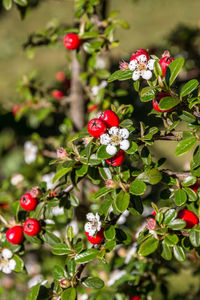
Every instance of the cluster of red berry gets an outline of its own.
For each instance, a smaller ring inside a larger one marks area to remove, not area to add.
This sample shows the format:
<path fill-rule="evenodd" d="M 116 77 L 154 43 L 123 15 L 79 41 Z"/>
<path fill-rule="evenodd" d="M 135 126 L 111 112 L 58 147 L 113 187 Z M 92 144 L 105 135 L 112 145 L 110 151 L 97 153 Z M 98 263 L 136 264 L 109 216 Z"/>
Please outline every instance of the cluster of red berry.
<path fill-rule="evenodd" d="M 41 230 L 41 226 L 39 221 L 35 219 L 31 218 L 29 218 L 24 222 L 23 227 L 21 225 L 17 225 L 10 228 L 6 231 L 6 237 L 8 241 L 12 244 L 19 244 L 23 241 L 24 235 L 23 237 L 23 233 L 30 236 L 34 236 L 38 234 Z M 30 193 L 26 193 L 20 197 L 20 205 L 24 210 L 29 211 L 35 210 L 36 206 L 37 206 L 38 202 L 36 198 L 32 197 Z"/>
<path fill-rule="evenodd" d="M 108 129 L 112 127 L 118 127 L 120 123 L 120 121 L 117 115 L 113 111 L 109 110 L 105 110 L 100 116 L 99 118 L 95 118 L 90 121 L 87 126 L 87 131 L 88 129 L 89 134 L 95 138 L 100 138 L 101 135 L 107 132 L 107 128 Z M 113 166 L 118 166 L 122 164 L 124 160 L 125 154 L 125 152 L 124 151 L 120 149 L 114 156 L 106 160 L 107 163 Z"/>

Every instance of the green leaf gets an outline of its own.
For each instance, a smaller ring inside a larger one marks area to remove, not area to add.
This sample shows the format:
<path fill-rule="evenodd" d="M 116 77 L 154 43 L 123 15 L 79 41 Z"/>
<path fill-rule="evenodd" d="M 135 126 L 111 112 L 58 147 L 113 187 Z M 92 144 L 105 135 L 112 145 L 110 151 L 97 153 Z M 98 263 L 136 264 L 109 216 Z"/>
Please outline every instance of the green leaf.
<path fill-rule="evenodd" d="M 143 212 L 143 204 L 141 199 L 139 199 L 141 198 L 137 196 L 133 196 L 131 195 L 130 199 L 129 210 L 131 213 L 132 214 L 135 216 L 140 216 Z"/>
<path fill-rule="evenodd" d="M 37 300 L 38 298 L 40 287 L 40 283 L 37 284 L 31 288 L 30 294 L 28 295 L 27 300 Z"/>
<path fill-rule="evenodd" d="M 125 128 L 129 128 L 133 126 L 133 121 L 129 119 L 124 119 L 126 120 L 123 120 L 120 124 L 121 127 Z"/>
<path fill-rule="evenodd" d="M 164 225 L 167 225 L 177 217 L 177 211 L 174 209 L 170 209 L 165 213 L 164 220 Z"/>
<path fill-rule="evenodd" d="M 175 150 L 175 155 L 178 156 L 182 155 L 187 152 L 194 146 L 197 141 L 198 140 L 194 137 L 190 137 L 186 139 L 181 141 L 182 142 L 179 142 Z"/>
<path fill-rule="evenodd" d="M 59 244 L 55 244 L 52 249 L 52 253 L 56 255 L 66 255 L 72 252 L 68 247 L 66 244 L 62 243 L 57 243 Z"/>
<path fill-rule="evenodd" d="M 47 231 L 41 236 L 45 243 L 49 244 L 49 245 L 53 246 L 59 243 L 60 243 L 60 239 L 55 235 L 52 233 L 48 231 Z"/>
<path fill-rule="evenodd" d="M 99 191 L 91 198 L 95 200 L 100 198 L 111 192 L 113 189 L 111 188 L 103 187 L 99 189 Z"/>
<path fill-rule="evenodd" d="M 113 240 L 115 237 L 115 228 L 112 224 L 109 228 L 104 231 L 104 235 L 107 240 Z"/>
<path fill-rule="evenodd" d="M 190 241 L 194 247 L 199 247 L 200 245 L 200 232 L 195 230 L 193 230 L 189 233 L 189 237 Z"/>
<path fill-rule="evenodd" d="M 163 76 L 163 73 L 162 68 L 159 62 L 157 61 L 155 61 L 154 66 L 154 70 L 156 77 L 161 76 Z"/>
<path fill-rule="evenodd" d="M 15 3 L 19 5 L 24 7 L 28 5 L 28 0 L 14 0 Z"/>
<path fill-rule="evenodd" d="M 114 240 L 110 240 L 112 241 L 107 241 L 104 246 L 104 249 L 110 251 L 110 252 L 113 251 L 116 246 L 116 241 Z"/>
<path fill-rule="evenodd" d="M 141 90 L 140 95 L 141 97 L 146 95 L 150 95 L 154 97 L 155 95 L 154 89 L 156 89 L 156 87 L 154 86 L 152 87 L 149 86 L 145 87 Z"/>
<path fill-rule="evenodd" d="M 53 178 L 53 183 L 54 183 L 65 175 L 73 169 L 70 167 L 68 168 L 64 168 L 58 171 Z"/>
<path fill-rule="evenodd" d="M 71 277 L 75 274 L 76 270 L 76 264 L 74 260 L 70 260 L 69 262 L 68 260 L 67 266 L 67 270 L 69 274 Z"/>
<path fill-rule="evenodd" d="M 138 145 L 134 142 L 131 142 L 131 144 L 128 150 L 126 150 L 126 153 L 130 154 L 134 154 L 138 149 Z"/>
<path fill-rule="evenodd" d="M 182 205 L 186 202 L 187 198 L 187 197 L 186 193 L 182 190 L 181 189 L 175 192 L 175 202 L 177 206 L 181 206 Z"/>
<path fill-rule="evenodd" d="M 127 193 L 123 191 L 120 191 L 120 192 L 117 196 L 115 200 L 115 203 L 117 208 L 119 212 L 124 212 L 128 207 L 130 199 L 130 195 Z"/>
<path fill-rule="evenodd" d="M 82 177 L 87 173 L 88 169 L 88 165 L 83 165 L 78 169 L 76 170 L 76 174 L 78 177 Z"/>
<path fill-rule="evenodd" d="M 175 234 L 167 234 L 164 239 L 165 243 L 170 246 L 173 246 L 177 244 L 179 240 L 177 235 Z"/>
<path fill-rule="evenodd" d="M 83 285 L 88 288 L 100 289 L 104 287 L 104 283 L 103 280 L 99 279 L 101 278 L 95 277 L 89 277 L 85 279 L 82 282 Z"/>
<path fill-rule="evenodd" d="M 161 255 L 164 259 L 169 261 L 170 260 L 172 259 L 172 254 L 169 246 L 163 241 L 162 242 L 162 251 Z"/>
<path fill-rule="evenodd" d="M 159 108 L 162 110 L 167 110 L 172 108 L 178 105 L 180 101 L 178 100 L 180 99 L 169 97 L 165 97 L 161 99 L 159 103 Z"/>
<path fill-rule="evenodd" d="M 185 253 L 182 247 L 177 245 L 176 244 L 173 248 L 174 257 L 179 261 L 182 262 L 185 260 Z"/>
<path fill-rule="evenodd" d="M 16 262 L 16 265 L 14 270 L 17 272 L 22 272 L 22 271 L 24 267 L 24 262 L 23 261 L 18 255 L 14 254 L 13 258 Z"/>
<path fill-rule="evenodd" d="M 144 193 L 146 190 L 146 185 L 143 181 L 137 180 L 133 181 L 130 185 L 130 191 L 129 189 L 130 193 L 131 193 L 135 195 L 140 195 L 144 194 Z"/>
<path fill-rule="evenodd" d="M 104 168 L 102 167 L 97 168 L 99 169 L 99 172 L 101 176 L 104 180 L 111 179 L 112 179 L 112 174 L 109 168 L 105 167 Z"/>
<path fill-rule="evenodd" d="M 172 221 L 168 224 L 168 227 L 174 230 L 180 230 L 184 228 L 185 228 L 186 224 L 186 222 L 184 220 L 180 219 L 176 219 Z"/>
<path fill-rule="evenodd" d="M 181 90 L 180 96 L 183 97 L 189 94 L 198 87 L 199 83 L 196 79 L 193 79 L 191 80 L 185 84 Z"/>
<path fill-rule="evenodd" d="M 67 289 L 63 292 L 61 296 L 61 300 L 75 300 L 76 298 L 76 289 L 74 288 L 69 288 Z"/>
<path fill-rule="evenodd" d="M 30 216 L 31 218 L 40 219 L 40 218 L 43 213 L 43 211 L 45 206 L 45 202 L 40 202 L 37 206 L 35 210 L 30 212 Z"/>
<path fill-rule="evenodd" d="M 3 5 L 6 10 L 10 10 L 12 6 L 12 0 L 3 0 Z"/>
<path fill-rule="evenodd" d="M 104 160 L 112 157 L 114 155 L 109 155 L 106 151 L 106 147 L 105 145 L 101 145 L 97 151 L 96 156 L 97 154 L 97 159 L 101 159 L 101 160 L 103 159 Z"/>
<path fill-rule="evenodd" d="M 195 184 L 197 180 L 195 176 L 188 176 L 183 180 L 182 184 L 184 187 L 188 187 L 194 185 Z"/>
<path fill-rule="evenodd" d="M 179 58 L 171 62 L 166 71 L 165 78 L 167 85 L 171 86 L 174 81 L 178 75 L 181 69 L 184 64 L 184 59 L 183 57 L 179 57 Z"/>
<path fill-rule="evenodd" d="M 132 77 L 133 71 L 127 70 L 121 71 L 123 70 L 119 70 L 115 72 L 109 76 L 108 81 L 109 82 L 111 82 L 117 80 L 123 81 L 124 80 L 131 79 Z"/>
<path fill-rule="evenodd" d="M 94 249 L 90 249 L 88 250 L 87 250 L 83 252 L 82 252 L 75 257 L 75 262 L 78 263 L 83 264 L 81 263 L 86 263 L 95 259 L 97 256 L 99 252 L 98 250 Z"/>
<path fill-rule="evenodd" d="M 147 256 L 155 251 L 156 251 L 157 248 L 159 244 L 159 241 L 152 236 L 150 237 L 143 242 L 139 249 L 139 255 L 143 256 Z"/>
<path fill-rule="evenodd" d="M 194 191 L 190 188 L 183 188 L 183 189 L 187 194 L 189 202 L 190 201 L 195 201 L 198 199 L 198 195 L 194 192 L 196 191 Z"/>
<path fill-rule="evenodd" d="M 63 267 L 60 265 L 55 265 L 52 272 L 54 278 L 59 281 L 60 280 L 67 277 L 67 274 L 64 268 L 65 267 Z"/>
<path fill-rule="evenodd" d="M 157 184 L 158 183 L 162 180 L 162 174 L 156 169 L 151 169 L 153 170 L 148 170 L 140 174 L 137 178 L 138 179 L 144 181 L 153 185 Z"/>
<path fill-rule="evenodd" d="M 200 146 L 197 146 L 194 152 L 193 157 L 192 164 L 192 168 L 195 168 L 199 166 L 200 164 Z"/>
<path fill-rule="evenodd" d="M 180 114 L 180 119 L 188 123 L 192 123 L 196 122 L 196 117 L 190 113 L 186 111 L 183 110 L 181 116 Z"/>

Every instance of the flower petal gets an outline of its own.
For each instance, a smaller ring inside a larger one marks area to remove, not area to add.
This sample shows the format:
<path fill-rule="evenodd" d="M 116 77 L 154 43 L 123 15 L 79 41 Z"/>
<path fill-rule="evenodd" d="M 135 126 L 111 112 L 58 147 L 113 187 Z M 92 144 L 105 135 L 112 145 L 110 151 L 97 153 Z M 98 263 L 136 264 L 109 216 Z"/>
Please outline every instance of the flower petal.
<path fill-rule="evenodd" d="M 113 145 L 108 145 L 106 148 L 106 152 L 110 155 L 115 155 L 117 152 L 117 147 L 116 147 Z"/>
<path fill-rule="evenodd" d="M 127 139 L 128 138 L 130 133 L 129 132 L 126 128 L 123 128 L 119 130 L 119 134 L 123 139 Z"/>
<path fill-rule="evenodd" d="M 107 134 L 102 134 L 100 137 L 100 143 L 103 145 L 107 145 L 110 143 L 110 139 L 111 140 L 109 135 Z"/>
<path fill-rule="evenodd" d="M 141 55 L 137 57 L 137 59 L 138 61 L 143 63 L 147 62 L 147 56 L 143 54 L 141 54 Z"/>
<path fill-rule="evenodd" d="M 86 216 L 87 219 L 91 222 L 93 222 L 95 219 L 95 215 L 92 213 L 88 213 Z"/>
<path fill-rule="evenodd" d="M 120 142 L 120 149 L 125 151 L 129 149 L 130 145 L 130 142 L 128 140 L 124 140 Z"/>
<path fill-rule="evenodd" d="M 152 72 L 149 70 L 147 70 L 142 73 L 142 78 L 146 80 L 147 80 L 151 79 L 152 75 Z"/>
<path fill-rule="evenodd" d="M 154 68 L 155 59 L 150 59 L 147 64 L 147 67 L 151 70 L 155 69 Z"/>
<path fill-rule="evenodd" d="M 129 64 L 129 69 L 132 71 L 134 71 L 136 68 L 138 64 L 138 61 L 136 60 L 132 60 Z"/>
<path fill-rule="evenodd" d="M 3 249 L 1 254 L 3 258 L 8 259 L 10 259 L 13 255 L 12 251 L 6 248 L 4 249 Z"/>
<path fill-rule="evenodd" d="M 13 259 L 12 258 L 9 262 L 9 268 L 12 270 L 14 270 L 16 266 L 16 261 Z"/>
<path fill-rule="evenodd" d="M 136 70 L 136 72 L 135 70 L 132 76 L 132 79 L 135 81 L 139 79 L 141 74 L 140 71 Z"/>
<path fill-rule="evenodd" d="M 119 132 L 119 128 L 115 126 L 111 127 L 109 130 L 109 134 L 112 135 L 117 135 Z"/>

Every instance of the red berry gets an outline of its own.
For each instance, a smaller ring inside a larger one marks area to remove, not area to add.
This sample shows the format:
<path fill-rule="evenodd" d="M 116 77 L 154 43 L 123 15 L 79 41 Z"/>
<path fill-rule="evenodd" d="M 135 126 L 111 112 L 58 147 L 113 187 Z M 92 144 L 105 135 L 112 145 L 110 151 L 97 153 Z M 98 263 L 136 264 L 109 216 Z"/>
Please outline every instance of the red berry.
<path fill-rule="evenodd" d="M 52 94 L 52 96 L 56 99 L 60 99 L 64 97 L 64 93 L 62 91 L 58 90 L 54 89 L 56 90 L 53 90 L 51 94 Z"/>
<path fill-rule="evenodd" d="M 125 154 L 125 152 L 124 151 L 120 149 L 115 156 L 111 157 L 112 158 L 106 159 L 106 161 L 107 163 L 112 166 L 118 166 L 122 164 L 124 160 Z"/>
<path fill-rule="evenodd" d="M 3 203 L 0 203 L 0 208 L 3 210 L 7 210 L 9 208 L 9 204 L 5 202 L 1 202 Z"/>
<path fill-rule="evenodd" d="M 155 212 L 154 210 L 152 213 L 153 216 L 156 216 L 157 214 L 156 210 Z"/>
<path fill-rule="evenodd" d="M 88 113 L 92 113 L 93 112 L 99 108 L 99 105 L 97 104 L 95 104 L 89 107 L 88 108 Z"/>
<path fill-rule="evenodd" d="M 98 138 L 107 131 L 106 124 L 103 120 L 95 118 L 96 119 L 92 119 L 89 123 L 88 122 L 87 129 L 90 135 L 96 138 Z"/>
<path fill-rule="evenodd" d="M 60 82 L 63 82 L 67 79 L 66 78 L 65 72 L 61 71 L 58 71 L 55 76 L 56 80 Z"/>
<path fill-rule="evenodd" d="M 194 185 L 190 186 L 191 189 L 196 193 L 197 193 L 198 189 L 200 187 L 200 183 L 199 185 L 198 180 Z"/>
<path fill-rule="evenodd" d="M 88 232 L 85 232 L 85 236 L 86 235 L 89 242 L 93 244 L 99 244 L 104 238 L 104 230 L 102 227 L 101 230 L 98 232 L 97 233 L 95 237 L 91 236 L 90 236 Z"/>
<path fill-rule="evenodd" d="M 24 224 L 23 227 L 23 229 L 24 233 L 30 236 L 32 236 L 36 235 L 41 231 L 41 227 L 39 221 L 35 219 L 27 219 Z"/>
<path fill-rule="evenodd" d="M 186 210 L 186 209 L 184 210 L 180 210 L 178 213 L 177 219 L 178 218 L 186 221 L 186 225 L 185 228 L 188 229 L 189 229 L 198 224 L 199 220 L 197 216 L 192 212 L 190 210 Z"/>
<path fill-rule="evenodd" d="M 140 300 L 142 298 L 139 296 L 134 296 L 129 298 L 131 299 L 129 300 Z"/>
<path fill-rule="evenodd" d="M 15 226 L 11 228 L 9 228 L 6 232 L 6 237 L 7 239 L 10 243 L 15 245 L 16 244 L 20 244 L 23 240 L 23 232 L 22 227 L 17 225 L 18 226 Z"/>
<path fill-rule="evenodd" d="M 145 55 L 147 58 L 148 61 L 150 58 L 148 52 L 144 49 L 139 49 L 135 51 L 132 53 L 132 55 L 130 61 L 133 61 L 131 60 L 137 59 L 137 57 L 141 55 Z"/>
<path fill-rule="evenodd" d="M 30 193 L 26 193 L 22 195 L 20 199 L 20 204 L 22 208 L 28 211 L 31 211 L 35 209 L 38 203 L 37 199 L 33 197 L 32 197 Z"/>
<path fill-rule="evenodd" d="M 159 62 L 161 66 L 163 72 L 163 76 L 165 76 L 166 70 L 169 65 L 174 59 L 173 57 L 165 56 L 161 58 Z"/>
<path fill-rule="evenodd" d="M 71 50 L 77 49 L 81 44 L 82 42 L 78 35 L 74 33 L 69 33 L 65 35 L 64 40 L 64 45 L 66 49 Z"/>
<path fill-rule="evenodd" d="M 159 102 L 160 102 L 162 98 L 166 97 L 170 97 L 169 96 L 168 94 L 164 92 L 161 92 L 157 94 L 155 98 L 154 100 L 153 98 L 153 103 L 152 101 L 153 107 L 154 109 L 159 112 L 168 112 L 174 109 L 175 108 L 173 108 L 166 110 L 161 110 L 159 107 Z"/>
<path fill-rule="evenodd" d="M 106 124 L 107 128 L 110 128 L 114 126 L 118 127 L 120 123 L 120 121 L 117 115 L 113 111 L 109 110 L 105 110 L 100 116 L 99 119 L 104 121 Z"/>

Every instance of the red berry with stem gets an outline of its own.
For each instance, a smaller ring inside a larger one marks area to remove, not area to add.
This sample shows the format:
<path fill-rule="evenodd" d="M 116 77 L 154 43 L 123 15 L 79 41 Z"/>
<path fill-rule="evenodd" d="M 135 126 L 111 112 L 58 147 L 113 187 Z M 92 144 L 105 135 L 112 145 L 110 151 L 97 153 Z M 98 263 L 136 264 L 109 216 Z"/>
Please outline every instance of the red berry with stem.
<path fill-rule="evenodd" d="M 104 228 L 101 228 L 101 230 L 97 232 L 96 236 L 94 237 L 95 236 L 90 236 L 88 232 L 85 232 L 86 237 L 87 235 L 87 239 L 90 243 L 95 244 L 99 244 L 104 238 Z"/>
<path fill-rule="evenodd" d="M 9 242 L 14 245 L 16 244 L 20 244 L 23 240 L 24 236 L 23 238 L 23 231 L 21 226 L 17 225 L 13 227 L 8 229 L 6 232 L 6 237 Z"/>
<path fill-rule="evenodd" d="M 169 96 L 167 93 L 163 92 L 159 92 L 156 96 L 154 100 L 153 98 L 153 103 L 152 101 L 153 107 L 154 109 L 159 112 L 168 112 L 174 109 L 174 108 L 169 109 L 167 110 L 163 110 L 159 108 L 159 102 L 160 102 L 162 98 L 166 97 L 170 97 Z"/>
<path fill-rule="evenodd" d="M 64 97 L 64 93 L 62 91 L 58 90 L 56 90 L 56 89 L 51 92 L 53 98 L 58 99 L 60 99 Z"/>
<path fill-rule="evenodd" d="M 134 60 L 135 59 L 141 55 L 145 55 L 147 58 L 148 61 L 150 58 L 148 52 L 144 49 L 139 49 L 135 51 L 132 53 L 132 55 L 130 61 Z"/>
<path fill-rule="evenodd" d="M 69 33 L 65 35 L 64 40 L 64 45 L 66 49 L 71 50 L 77 49 L 80 45 L 81 45 L 82 41 L 76 33 Z"/>
<path fill-rule="evenodd" d="M 122 164 L 124 160 L 125 156 L 125 152 L 124 151 L 120 149 L 117 153 L 117 154 L 112 157 L 108 159 L 106 159 L 106 161 L 109 165 L 114 166 L 118 166 Z"/>
<path fill-rule="evenodd" d="M 99 138 L 102 134 L 106 133 L 107 129 L 106 124 L 103 120 L 95 118 L 96 119 L 92 119 L 88 124 L 87 127 L 88 133 L 92 136 L 96 138 Z"/>
<path fill-rule="evenodd" d="M 159 62 L 161 66 L 163 72 L 163 76 L 165 76 L 166 70 L 167 68 L 174 59 L 173 57 L 165 56 L 161 58 Z"/>
<path fill-rule="evenodd" d="M 26 193 L 22 195 L 20 199 L 20 204 L 22 208 L 28 211 L 31 211 L 35 209 L 38 203 L 37 199 L 33 197 L 32 197 L 30 193 Z"/>
<path fill-rule="evenodd" d="M 188 187 L 191 188 L 196 194 L 198 190 L 198 189 L 200 186 L 200 185 L 198 181 L 193 185 Z"/>
<path fill-rule="evenodd" d="M 115 126 L 118 127 L 120 123 L 120 121 L 117 115 L 117 114 L 110 110 L 106 110 L 100 115 L 99 119 L 104 121 L 106 124 L 107 128 L 110 128 Z"/>
<path fill-rule="evenodd" d="M 180 210 L 178 213 L 178 214 L 177 218 L 181 219 L 185 221 L 186 221 L 186 225 L 185 228 L 188 229 L 192 228 L 193 227 L 198 224 L 199 220 L 198 217 L 191 211 L 186 209 L 184 210 Z"/>
<path fill-rule="evenodd" d="M 34 236 L 38 234 L 41 230 L 41 227 L 39 221 L 35 219 L 27 219 L 24 224 L 23 227 L 23 229 L 24 233 L 30 236 Z"/>

